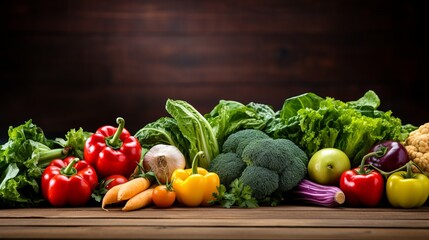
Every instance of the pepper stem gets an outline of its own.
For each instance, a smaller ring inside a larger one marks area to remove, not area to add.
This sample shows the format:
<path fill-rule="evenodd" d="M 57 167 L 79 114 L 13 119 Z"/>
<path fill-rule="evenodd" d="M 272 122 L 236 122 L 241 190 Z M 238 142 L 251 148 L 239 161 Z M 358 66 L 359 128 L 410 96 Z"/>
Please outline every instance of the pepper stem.
<path fill-rule="evenodd" d="M 194 157 L 192 163 L 192 174 L 198 174 L 198 166 L 199 156 L 205 157 L 204 153 L 203 151 L 199 151 Z"/>
<path fill-rule="evenodd" d="M 405 167 L 407 172 L 406 176 L 404 176 L 405 179 L 407 175 L 412 176 L 408 174 L 408 171 L 412 171 L 412 168 L 410 167 L 414 166 L 423 174 L 429 177 L 421 168 L 419 165 L 414 162 L 410 160 L 409 162 L 398 168 L 392 171 L 388 172 L 386 172 L 370 164 L 371 167 L 375 169 L 379 172 L 387 179 L 390 175 L 394 173 L 405 169 Z"/>
<path fill-rule="evenodd" d="M 403 165 L 407 167 L 406 172 L 406 173 L 402 175 L 404 179 L 409 178 L 414 178 L 415 176 L 415 175 L 412 169 L 412 166 L 415 166 L 421 173 L 422 174 L 428 176 L 419 165 L 414 162 L 410 160 L 407 164 Z"/>
<path fill-rule="evenodd" d="M 370 165 L 371 167 L 375 169 L 387 179 L 390 175 L 398 171 L 402 170 L 407 167 L 406 164 L 392 171 L 388 172 L 386 172 L 376 167 L 371 164 Z"/>
<path fill-rule="evenodd" d="M 407 178 L 413 178 L 414 176 L 414 174 L 412 170 L 411 161 L 407 163 L 406 166 L 407 170 L 406 168 L 406 174 L 404 176 L 405 180 Z"/>
<path fill-rule="evenodd" d="M 77 173 L 76 167 L 75 169 L 74 166 L 79 160 L 79 158 L 74 158 L 67 166 L 67 167 L 61 169 L 61 174 L 69 177 Z"/>
<path fill-rule="evenodd" d="M 123 130 L 125 125 L 125 121 L 122 117 L 118 117 L 116 120 L 118 127 L 115 133 L 112 138 L 109 139 L 108 144 L 111 147 L 115 149 L 119 148 L 120 142 L 120 136 Z"/>
<path fill-rule="evenodd" d="M 380 157 L 384 156 L 386 154 L 387 150 L 387 148 L 386 147 L 382 147 L 377 150 L 369 153 L 363 156 L 362 161 L 361 161 L 359 169 L 357 172 L 357 174 L 367 174 L 369 170 L 365 169 L 366 164 L 365 166 L 366 159 L 373 156 Z"/>

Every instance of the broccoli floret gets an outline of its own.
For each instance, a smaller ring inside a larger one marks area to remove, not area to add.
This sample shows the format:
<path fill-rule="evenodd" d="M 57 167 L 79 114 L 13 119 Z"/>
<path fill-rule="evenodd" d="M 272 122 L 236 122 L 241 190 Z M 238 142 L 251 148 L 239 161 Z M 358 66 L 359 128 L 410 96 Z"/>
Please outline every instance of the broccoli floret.
<path fill-rule="evenodd" d="M 279 139 L 277 140 L 282 140 L 283 143 L 291 149 L 296 149 L 294 150 L 289 151 L 289 157 L 296 159 L 299 159 L 304 164 L 305 168 L 308 166 L 309 158 L 305 152 L 300 148 L 295 143 L 288 139 Z"/>
<path fill-rule="evenodd" d="M 222 152 L 226 153 L 227 152 L 232 152 L 237 153 L 238 156 L 241 156 L 241 153 L 243 150 L 247 145 L 249 143 L 254 140 L 269 138 L 270 138 L 267 134 L 260 130 L 254 129 L 243 129 L 245 130 L 240 130 L 228 136 L 224 143 L 222 147 Z"/>
<path fill-rule="evenodd" d="M 261 167 L 257 166 L 247 166 L 244 170 L 240 178 L 239 178 L 242 182 L 244 186 L 248 185 L 252 190 L 252 194 L 257 200 L 261 200 L 268 196 L 277 190 L 279 186 L 279 175 L 275 172 L 266 168 Z"/>
<path fill-rule="evenodd" d="M 307 174 L 307 170 L 308 156 L 295 144 L 287 139 L 274 139 L 271 138 L 267 139 L 262 139 L 253 141 L 247 145 L 242 154 L 241 159 L 249 166 L 255 166 L 266 169 L 271 170 L 271 173 L 275 173 L 279 180 L 278 185 L 279 190 L 284 192 L 289 190 L 296 186 Z M 268 187 L 258 185 L 258 187 L 263 189 Z M 254 177 L 256 179 L 261 178 L 260 174 Z M 270 187 L 272 183 L 265 183 Z M 266 180 L 269 177 L 265 177 Z"/>
<path fill-rule="evenodd" d="M 246 165 L 237 154 L 230 152 L 226 153 L 220 153 L 212 160 L 208 169 L 211 172 L 217 173 L 220 179 L 221 184 L 224 184 L 225 186 L 229 186 L 233 180 L 239 178 L 246 167 Z"/>
<path fill-rule="evenodd" d="M 304 166 L 304 163 L 300 161 L 294 161 L 290 166 L 286 168 L 280 173 L 279 174 L 279 189 L 281 192 L 285 192 L 290 190 L 299 184 L 300 181 L 305 178 L 305 177 L 307 173 L 307 168 L 305 164 Z"/>
<path fill-rule="evenodd" d="M 301 161 L 306 167 L 308 162 L 308 158 L 306 154 L 295 144 L 291 141 L 287 139 L 275 139 L 270 138 L 266 139 L 262 139 L 250 142 L 244 150 L 241 156 L 242 160 L 248 165 L 254 165 L 264 167 L 272 170 L 278 173 L 282 172 L 286 167 L 292 165 L 296 161 Z"/>

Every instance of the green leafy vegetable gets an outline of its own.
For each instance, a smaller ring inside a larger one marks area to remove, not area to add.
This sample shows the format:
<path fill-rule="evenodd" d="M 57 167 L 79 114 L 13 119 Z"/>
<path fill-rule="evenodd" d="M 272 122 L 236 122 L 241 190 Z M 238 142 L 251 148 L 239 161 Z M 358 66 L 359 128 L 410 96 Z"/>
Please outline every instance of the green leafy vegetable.
<path fill-rule="evenodd" d="M 39 191 L 38 181 L 43 170 L 38 166 L 38 161 L 42 154 L 55 145 L 55 142 L 46 138 L 41 128 L 34 124 L 30 120 L 15 128 L 9 127 L 8 133 L 9 139 L 6 143 L 1 146 L 0 155 L 0 170 L 2 173 L 0 181 L 0 202 L 2 207 L 34 206 L 42 201 Z"/>
<path fill-rule="evenodd" d="M 351 160 L 352 166 L 358 166 L 365 153 L 369 150 L 372 145 L 379 141 L 391 139 L 391 140 L 402 141 L 406 138 L 413 127 L 409 125 L 402 125 L 401 120 L 393 116 L 391 111 L 384 112 L 377 109 L 380 105 L 380 100 L 374 91 L 369 90 L 365 95 L 356 101 L 344 102 L 328 97 L 323 99 L 312 93 L 305 94 L 286 100 L 276 119 L 270 122 L 269 126 L 264 130 L 271 136 L 278 138 L 286 138 L 291 140 L 307 153 L 308 156 L 312 156 L 316 151 L 322 148 L 333 147 L 343 150 Z"/>
<path fill-rule="evenodd" d="M 183 136 L 175 119 L 171 117 L 162 117 L 154 122 L 149 123 L 142 128 L 138 130 L 134 136 L 138 139 L 144 151 L 143 155 L 152 147 L 158 144 L 166 144 L 176 146 L 184 155 L 186 159 L 189 159 L 189 151 L 188 153 L 189 145 L 189 141 Z"/>
<path fill-rule="evenodd" d="M 168 99 L 166 105 L 167 112 L 176 120 L 181 133 L 189 141 L 189 158 L 187 158 L 187 167 L 193 166 L 191 162 L 195 155 L 200 151 L 204 151 L 205 158 L 199 161 L 199 167 L 208 168 L 212 159 L 219 154 L 219 147 L 217 139 L 211 126 L 201 113 L 200 113 L 191 105 L 185 101 Z"/>
<path fill-rule="evenodd" d="M 214 193 L 213 195 L 215 198 L 214 203 L 218 203 L 225 208 L 230 208 L 234 206 L 237 206 L 241 208 L 254 208 L 259 207 L 258 202 L 252 195 L 252 189 L 248 186 L 243 184 L 239 179 L 235 179 L 229 186 L 229 191 L 222 183 L 218 188 L 218 193 Z"/>
<path fill-rule="evenodd" d="M 69 148 L 69 150 L 68 154 L 79 158 L 80 159 L 84 159 L 83 150 L 84 152 L 84 146 L 86 141 L 92 134 L 92 132 L 88 132 L 84 131 L 81 127 L 76 131 L 75 129 L 71 129 L 67 132 L 65 136 L 65 140 L 61 138 L 57 138 L 55 139 L 58 144 L 64 148 Z"/>
<path fill-rule="evenodd" d="M 275 113 L 271 106 L 252 102 L 246 105 L 236 101 L 228 100 L 220 100 L 219 104 L 216 105 L 212 111 L 204 116 L 212 127 L 218 141 L 219 146 L 222 146 L 225 140 L 229 135 L 242 129 L 256 129 L 260 130 L 264 128 L 268 122 L 274 117 Z"/>

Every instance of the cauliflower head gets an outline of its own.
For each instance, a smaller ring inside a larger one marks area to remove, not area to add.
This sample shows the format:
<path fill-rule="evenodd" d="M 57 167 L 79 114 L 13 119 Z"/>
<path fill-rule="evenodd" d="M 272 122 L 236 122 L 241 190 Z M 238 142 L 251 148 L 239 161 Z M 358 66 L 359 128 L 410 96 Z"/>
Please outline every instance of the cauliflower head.
<path fill-rule="evenodd" d="M 427 173 L 429 173 L 429 122 L 422 125 L 417 129 L 411 132 L 405 141 L 404 145 L 409 155 L 410 160 L 417 164 L 421 169 Z M 417 172 L 418 170 L 414 168 L 413 171 Z"/>

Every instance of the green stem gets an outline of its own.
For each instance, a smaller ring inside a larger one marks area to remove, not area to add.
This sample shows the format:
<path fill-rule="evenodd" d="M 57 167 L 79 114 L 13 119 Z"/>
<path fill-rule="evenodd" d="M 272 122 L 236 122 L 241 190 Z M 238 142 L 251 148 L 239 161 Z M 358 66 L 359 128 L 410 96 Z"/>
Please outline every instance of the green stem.
<path fill-rule="evenodd" d="M 375 169 L 383 175 L 386 179 L 392 174 L 399 171 L 406 169 L 407 173 L 405 174 L 404 178 L 406 178 L 406 176 L 411 176 L 408 172 L 408 171 L 412 171 L 412 168 L 410 167 L 414 166 L 423 174 L 429 177 L 423 170 L 419 165 L 414 162 L 410 160 L 409 162 L 398 168 L 392 171 L 388 172 L 386 172 L 372 165 L 370 165 L 371 167 Z"/>
<path fill-rule="evenodd" d="M 43 168 L 49 165 L 49 163 L 53 160 L 57 158 L 61 158 L 65 157 L 68 153 L 70 149 L 70 147 L 66 147 L 64 148 L 53 149 L 51 150 L 40 152 L 40 153 L 38 161 L 38 166 Z"/>
<path fill-rule="evenodd" d="M 404 179 L 409 178 L 414 178 L 415 176 L 414 172 L 412 170 L 412 166 L 415 166 L 421 173 L 421 174 L 425 175 L 429 177 L 423 170 L 419 165 L 412 161 L 409 161 L 406 165 L 405 163 L 406 169 L 406 173 L 402 175 Z"/>
<path fill-rule="evenodd" d="M 206 157 L 205 156 L 203 151 L 199 151 L 194 157 L 193 161 L 192 162 L 192 174 L 198 174 L 198 164 L 199 156 L 202 155 L 202 157 Z"/>
<path fill-rule="evenodd" d="M 79 160 L 79 158 L 74 158 L 67 166 L 67 167 L 61 169 L 61 174 L 69 177 L 77 173 L 76 167 L 75 169 L 74 166 Z"/>
<path fill-rule="evenodd" d="M 405 173 L 404 178 L 413 178 L 414 176 L 414 174 L 412 170 L 411 161 L 407 163 L 406 166 L 407 170 L 406 168 L 406 175 Z"/>
<path fill-rule="evenodd" d="M 108 144 L 108 145 L 114 149 L 116 149 L 120 148 L 120 136 L 123 130 L 125 125 L 125 121 L 122 117 L 118 117 L 116 120 L 118 127 L 115 133 L 112 138 L 109 139 Z"/>
<path fill-rule="evenodd" d="M 386 172 L 376 167 L 371 164 L 370 165 L 371 167 L 375 169 L 387 179 L 390 175 L 398 171 L 400 171 L 406 168 L 407 166 L 407 164 L 404 165 L 392 171 L 388 172 Z"/>
<path fill-rule="evenodd" d="M 386 153 L 388 148 L 382 147 L 377 150 L 378 151 L 371 152 L 367 154 L 363 157 L 358 171 L 357 170 L 357 174 L 368 174 L 368 170 L 365 169 L 365 163 L 368 158 L 373 156 L 380 157 L 384 156 Z"/>

